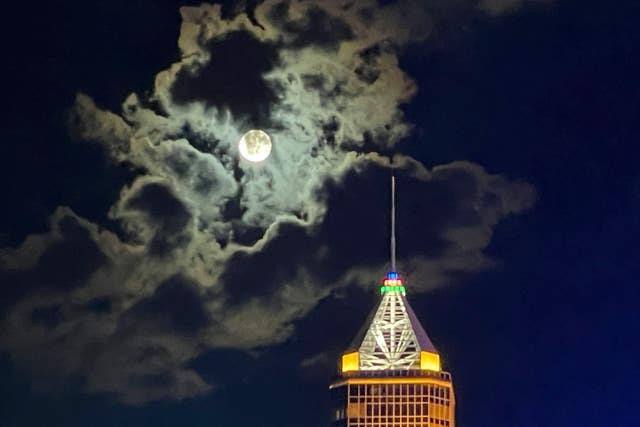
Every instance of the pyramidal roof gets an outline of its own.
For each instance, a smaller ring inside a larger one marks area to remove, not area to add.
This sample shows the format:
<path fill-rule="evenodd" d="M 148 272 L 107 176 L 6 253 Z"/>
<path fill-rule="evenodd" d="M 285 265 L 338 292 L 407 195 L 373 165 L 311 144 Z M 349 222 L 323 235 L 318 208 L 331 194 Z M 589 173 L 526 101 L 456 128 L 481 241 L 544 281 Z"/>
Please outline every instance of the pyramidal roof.
<path fill-rule="evenodd" d="M 382 298 L 377 308 L 373 311 L 364 327 L 352 342 L 351 348 L 359 353 L 359 370 L 385 370 L 408 369 L 421 369 L 422 352 L 438 353 L 408 302 L 402 280 L 396 272 L 390 272 L 385 279 L 381 288 Z"/>
<path fill-rule="evenodd" d="M 350 370 L 406 370 L 419 369 L 440 370 L 440 362 L 438 353 L 408 302 L 404 285 L 401 276 L 396 272 L 395 253 L 395 177 L 392 176 L 391 239 L 391 263 L 392 271 L 387 274 L 380 289 L 382 297 L 379 305 L 371 314 L 364 326 L 355 338 L 350 347 L 351 352 L 343 356 L 343 372 Z M 347 355 L 358 355 L 351 358 Z"/>

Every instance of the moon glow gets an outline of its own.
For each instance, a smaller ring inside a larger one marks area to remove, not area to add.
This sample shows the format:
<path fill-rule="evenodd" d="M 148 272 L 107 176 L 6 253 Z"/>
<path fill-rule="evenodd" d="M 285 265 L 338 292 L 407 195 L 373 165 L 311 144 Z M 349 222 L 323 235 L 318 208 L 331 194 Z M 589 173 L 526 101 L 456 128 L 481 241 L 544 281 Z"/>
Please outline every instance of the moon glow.
<path fill-rule="evenodd" d="M 265 160 L 270 155 L 272 148 L 272 143 L 268 134 L 261 130 L 250 130 L 241 137 L 239 144 L 239 152 L 243 158 L 251 162 L 260 162 Z"/>

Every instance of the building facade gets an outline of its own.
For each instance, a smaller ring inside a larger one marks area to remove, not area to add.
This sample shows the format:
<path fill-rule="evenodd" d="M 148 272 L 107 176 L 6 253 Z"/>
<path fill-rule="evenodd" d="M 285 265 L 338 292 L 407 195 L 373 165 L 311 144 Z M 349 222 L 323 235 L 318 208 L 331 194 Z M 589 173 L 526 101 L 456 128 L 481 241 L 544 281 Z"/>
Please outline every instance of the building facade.
<path fill-rule="evenodd" d="M 407 301 L 405 288 L 401 277 L 395 272 L 389 272 L 380 288 L 381 301 L 347 351 L 341 356 L 339 377 L 330 385 L 332 408 L 331 427 L 410 427 L 455 426 L 455 399 L 451 375 L 441 369 L 440 356 Z"/>

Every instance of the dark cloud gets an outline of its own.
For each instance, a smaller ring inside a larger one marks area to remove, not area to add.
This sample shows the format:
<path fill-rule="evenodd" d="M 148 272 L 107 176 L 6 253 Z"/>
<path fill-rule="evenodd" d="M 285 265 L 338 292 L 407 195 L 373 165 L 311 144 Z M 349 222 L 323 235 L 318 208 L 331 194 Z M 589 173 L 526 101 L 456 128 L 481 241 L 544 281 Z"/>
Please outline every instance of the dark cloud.
<path fill-rule="evenodd" d="M 379 77 L 381 72 L 378 66 L 378 62 L 381 52 L 380 45 L 375 45 L 365 49 L 358 54 L 362 58 L 362 63 L 355 71 L 359 78 L 367 84 L 373 84 Z"/>
<path fill-rule="evenodd" d="M 160 283 L 153 294 L 135 305 L 123 315 L 123 320 L 119 326 L 126 328 L 128 324 L 136 328 L 142 324 L 147 324 L 154 328 L 161 328 L 173 333 L 184 335 L 196 334 L 202 328 L 210 324 L 210 319 L 203 305 L 204 299 L 199 285 L 180 275 L 176 275 Z"/>
<path fill-rule="evenodd" d="M 127 202 L 125 206 L 128 210 L 138 211 L 144 214 L 154 229 L 154 234 L 149 246 L 149 254 L 159 256 L 166 255 L 176 248 L 188 244 L 189 236 L 185 230 L 191 219 L 191 215 L 186 207 L 172 192 L 167 186 L 157 183 L 149 183 L 140 188 Z"/>
<path fill-rule="evenodd" d="M 362 157 L 339 180 L 329 179 L 316 193 L 317 202 L 327 207 L 323 219 L 312 226 L 298 220 L 279 221 L 251 247 L 227 247 L 228 254 L 214 272 L 203 274 L 192 263 L 211 251 L 206 247 L 193 247 L 194 241 L 181 248 L 183 255 L 158 262 L 144 256 L 145 246 L 138 243 L 131 247 L 66 213 L 53 220 L 54 229 L 85 239 L 68 240 L 67 252 L 76 253 L 92 242 L 112 260 L 98 264 L 78 289 L 57 288 L 23 298 L 7 312 L 0 342 L 38 378 L 47 377 L 49 369 L 61 375 L 86 378 L 86 391 L 115 394 L 123 403 L 140 404 L 150 400 L 187 398 L 207 391 L 212 387 L 188 366 L 206 349 L 228 348 L 250 349 L 278 343 L 290 336 L 297 321 L 330 295 L 338 296 L 342 287 L 375 287 L 388 264 L 389 170 L 383 159 Z M 401 159 L 396 170 L 399 182 L 399 264 L 402 271 L 421 282 L 408 281 L 414 292 L 441 286 L 460 277 L 489 267 L 492 261 L 482 254 L 489 242 L 492 229 L 502 217 L 529 208 L 535 195 L 529 185 L 512 182 L 470 163 L 454 163 L 428 171 L 409 159 Z M 145 183 L 125 203 L 126 208 L 143 216 L 137 219 L 153 230 L 159 225 L 180 233 L 190 217 L 186 208 L 164 185 Z M 15 253 L 4 253 L 26 276 L 39 269 L 39 264 L 30 260 L 27 243 Z M 43 255 L 65 237 L 43 235 L 38 241 Z M 45 371 L 31 366 L 33 353 L 49 359 Z"/>
<path fill-rule="evenodd" d="M 364 165 L 362 169 L 350 171 L 340 183 L 330 182 L 324 192 L 328 197 L 327 204 L 333 208 L 328 211 L 319 236 L 332 249 L 333 267 L 343 271 L 350 266 L 363 261 L 372 265 L 381 265 L 389 259 L 388 244 L 389 229 L 390 170 L 372 163 Z M 412 208 L 406 209 L 403 205 L 411 203 L 418 203 L 426 197 L 433 197 L 434 193 L 448 191 L 443 186 L 419 180 L 398 170 L 399 193 L 411 196 L 404 199 L 399 198 L 399 212 L 403 216 L 399 219 L 400 243 L 402 247 L 402 255 L 406 257 L 414 255 L 409 245 L 419 246 L 421 253 L 437 256 L 445 250 L 446 244 L 440 236 L 438 224 L 432 226 L 429 219 L 419 215 L 429 215 L 436 218 L 436 209 L 431 207 L 415 211 L 415 215 L 408 215 Z M 403 230 L 411 230 L 410 241 L 402 238 Z M 451 209 L 441 208 L 445 215 Z"/>
<path fill-rule="evenodd" d="M 99 246 L 91 237 L 87 229 L 81 226 L 73 216 L 63 216 L 54 225 L 56 229 L 56 237 L 49 242 L 46 246 L 39 248 L 40 252 L 29 269 L 13 268 L 11 267 L 0 269 L 0 282 L 3 288 L 1 301 L 5 304 L 13 303 L 16 298 L 39 289 L 61 290 L 70 291 L 84 285 L 91 274 L 108 263 L 108 259 Z"/>
<path fill-rule="evenodd" d="M 99 229 L 62 208 L 52 218 L 53 233 L 32 237 L 19 248 L 11 252 L 3 251 L 1 260 L 14 271 L 27 277 L 40 271 L 40 265 L 31 258 L 45 255 L 62 240 L 70 258 L 61 260 L 58 270 L 70 269 L 77 260 L 83 261 L 88 240 L 100 248 L 103 257 L 110 260 L 95 266 L 77 287 L 69 288 L 36 288 L 23 295 L 3 313 L 0 343 L 3 349 L 8 349 L 17 364 L 32 375 L 35 385 L 45 392 L 72 379 L 86 392 L 110 394 L 131 405 L 158 399 L 182 399 L 205 392 L 211 388 L 194 372 L 188 369 L 188 362 L 199 353 L 197 336 L 200 330 L 211 325 L 204 303 L 202 286 L 179 273 L 165 278 L 152 276 L 161 272 L 157 264 L 149 267 L 149 275 L 136 277 L 129 276 L 137 268 L 138 274 L 145 269 L 140 267 L 145 259 L 132 247 L 122 244 L 115 235 Z M 20 282 L 7 282 L 7 286 L 21 286 Z M 146 285 L 153 291 L 149 295 L 143 289 Z M 81 235 L 83 239 L 69 239 Z"/>
<path fill-rule="evenodd" d="M 268 125 L 271 104 L 276 100 L 276 93 L 262 77 L 275 66 L 278 60 L 277 48 L 273 45 L 261 42 L 247 32 L 236 31 L 209 42 L 206 48 L 212 59 L 205 65 L 195 70 L 186 68 L 179 72 L 171 91 L 173 100 L 180 105 L 198 101 L 221 110 L 229 109 L 235 117 L 245 117 L 252 127 L 259 127 Z"/>
<path fill-rule="evenodd" d="M 112 301 L 108 298 L 96 298 L 88 302 L 84 307 L 88 311 L 98 314 L 105 314 L 110 312 L 112 308 Z"/>
<path fill-rule="evenodd" d="M 137 210 L 142 212 L 148 216 L 150 222 L 154 223 L 163 228 L 166 233 L 173 234 L 182 231 L 187 224 L 190 218 L 190 214 L 182 202 L 173 194 L 169 188 L 161 184 L 155 183 L 151 183 L 144 186 L 134 195 L 129 199 L 126 205 L 127 209 Z"/>
<path fill-rule="evenodd" d="M 91 238 L 87 230 L 83 227 L 72 217 L 65 217 L 58 224 L 62 238 L 47 248 L 40 257 L 36 267 L 33 271 L 33 276 L 24 282 L 36 283 L 40 286 L 67 289 L 82 286 L 90 274 L 105 264 L 107 260 L 100 248 Z M 64 269 L 59 268 L 64 265 Z"/>
<path fill-rule="evenodd" d="M 18 248 L 0 248 L 0 275 L 3 291 L 0 347 L 37 380 L 54 374 L 63 381 L 78 380 L 84 392 L 110 395 L 133 406 L 162 399 L 181 400 L 209 392 L 214 387 L 195 370 L 194 363 L 207 352 L 264 350 L 292 338 L 297 324 L 310 321 L 329 303 L 344 306 L 344 295 L 366 295 L 388 267 L 389 156 L 412 130 L 400 107 L 416 93 L 415 83 L 400 67 L 398 48 L 427 40 L 433 21 L 423 1 L 403 0 L 392 2 L 260 2 L 250 15 L 212 5 L 180 8 L 183 23 L 178 43 L 182 59 L 157 74 L 152 95 L 130 94 L 119 114 L 98 108 L 90 97 L 78 93 L 69 123 L 76 138 L 99 144 L 112 161 L 138 171 L 108 211 L 109 220 L 123 230 L 116 234 L 61 207 L 52 215 L 50 231 L 28 236 Z M 427 169 L 416 161 L 397 154 L 399 267 L 415 292 L 423 292 L 493 266 L 493 260 L 484 253 L 496 225 L 507 216 L 529 209 L 536 196 L 531 186 L 486 172 L 482 167 L 462 161 Z M 239 159 L 236 144 L 248 126 L 265 126 L 273 138 L 273 157 L 258 166 Z M 303 366 L 325 366 L 328 355 L 308 359 Z"/>
<path fill-rule="evenodd" d="M 495 16 L 512 13 L 524 6 L 538 5 L 553 2 L 553 0 L 479 0 L 477 4 L 478 8 L 490 15 Z"/>
<path fill-rule="evenodd" d="M 371 282 L 361 283 L 364 287 L 375 282 L 381 266 L 389 265 L 389 227 L 390 171 L 388 167 L 372 162 L 365 161 L 356 169 L 349 171 L 341 181 L 329 180 L 319 193 L 325 200 L 328 209 L 322 223 L 311 229 L 299 223 L 283 223 L 278 226 L 276 235 L 255 252 L 238 252 L 230 258 L 221 277 L 227 291 L 229 301 L 236 304 L 252 297 L 268 297 L 287 284 L 301 268 L 310 275 L 311 281 L 329 289 L 341 282 L 353 270 L 370 271 Z M 413 259 L 427 259 L 439 267 L 437 274 L 424 276 L 425 283 L 415 285 L 420 289 L 436 287 L 454 281 L 462 276 L 488 268 L 493 262 L 482 254 L 490 240 L 493 228 L 500 219 L 529 208 L 535 199 L 535 192 L 529 184 L 508 181 L 498 175 L 489 175 L 480 167 L 469 163 L 461 162 L 437 168 L 428 174 L 418 174 L 416 169 L 401 167 L 396 170 L 399 190 L 398 205 L 398 220 L 399 264 L 402 271 L 413 270 Z M 480 262 L 468 262 L 470 258 Z"/>
<path fill-rule="evenodd" d="M 34 324 L 40 324 L 46 327 L 51 328 L 56 326 L 64 319 L 60 304 L 51 306 L 39 307 L 33 310 L 31 316 L 31 322 Z"/>
<path fill-rule="evenodd" d="M 324 10 L 319 7 L 310 6 L 300 18 L 291 19 L 289 11 L 290 3 L 285 1 L 274 6 L 270 11 L 269 16 L 272 22 L 282 30 L 285 44 L 295 48 L 300 48 L 310 46 L 315 48 L 330 49 L 337 49 L 341 42 L 350 40 L 355 37 L 351 28 L 343 19 L 329 14 Z"/>
<path fill-rule="evenodd" d="M 274 293 L 274 289 L 283 285 L 296 275 L 296 270 L 310 265 L 312 260 L 315 255 L 314 250 L 316 244 L 309 235 L 307 229 L 303 225 L 295 223 L 282 223 L 277 228 L 278 237 L 268 241 L 260 251 L 252 252 L 239 252 L 231 256 L 221 277 L 228 295 L 229 303 L 238 303 L 253 297 L 267 297 Z"/>

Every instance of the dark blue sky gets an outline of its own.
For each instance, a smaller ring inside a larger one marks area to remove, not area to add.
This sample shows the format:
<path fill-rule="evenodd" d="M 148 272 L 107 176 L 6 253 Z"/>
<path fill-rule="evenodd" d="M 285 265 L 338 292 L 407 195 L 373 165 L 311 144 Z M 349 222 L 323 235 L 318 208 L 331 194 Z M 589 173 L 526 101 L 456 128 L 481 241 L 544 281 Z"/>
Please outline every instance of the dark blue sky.
<path fill-rule="evenodd" d="M 418 129 L 400 148 L 430 166 L 465 159 L 481 164 L 489 171 L 528 181 L 535 186 L 539 197 L 533 210 L 500 223 L 488 251 L 501 262 L 496 269 L 465 278 L 455 286 L 408 297 L 453 375 L 458 401 L 457 420 L 460 427 L 597 426 L 639 426 L 637 383 L 640 379 L 639 296 L 640 177 L 637 145 L 640 138 L 640 38 L 638 1 L 622 0 L 610 3 L 566 0 L 499 18 L 470 17 L 464 25 L 443 29 L 428 46 L 411 47 L 402 58 L 402 66 L 416 80 L 421 91 L 404 110 Z M 95 2 L 60 8 L 47 5 L 10 48 L 8 134 L 0 150 L 7 203 L 2 213 L 2 244 L 19 242 L 26 234 L 45 229 L 47 215 L 59 204 L 69 205 L 88 218 L 102 220 L 131 172 L 105 163 L 91 147 L 69 143 L 63 119 L 77 89 L 89 92 L 103 105 L 115 108 L 128 92 L 148 88 L 155 72 L 174 60 L 179 21 L 174 3 L 141 1 L 124 4 Z M 284 344 L 264 350 L 259 357 L 233 351 L 205 354 L 194 363 L 205 378 L 214 378 L 221 388 L 207 396 L 180 403 L 153 403 L 139 408 L 123 406 L 103 396 L 82 396 L 72 383 L 53 396 L 33 391 L 27 377 L 4 354 L 0 358 L 0 426 L 107 426 L 317 426 L 327 410 L 327 372 L 300 372 L 298 362 L 310 353 L 325 349 L 333 357 L 346 346 L 375 302 L 376 295 L 353 291 L 346 300 L 324 301 L 298 325 L 296 334 Z M 8 289 L 2 292 L 3 307 L 18 291 Z M 98 168 L 100 178 L 81 179 Z"/>

